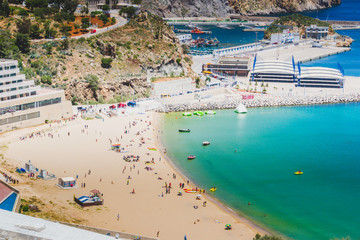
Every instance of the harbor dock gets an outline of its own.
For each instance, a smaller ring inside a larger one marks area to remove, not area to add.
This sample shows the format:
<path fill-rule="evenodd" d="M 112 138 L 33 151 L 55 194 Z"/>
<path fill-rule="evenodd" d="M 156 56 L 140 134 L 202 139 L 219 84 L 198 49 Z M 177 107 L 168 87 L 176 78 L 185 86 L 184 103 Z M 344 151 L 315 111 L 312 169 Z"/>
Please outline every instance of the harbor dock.
<path fill-rule="evenodd" d="M 173 30 L 177 33 L 192 33 L 192 30 L 177 29 Z M 201 31 L 205 34 L 212 34 L 212 31 Z"/>

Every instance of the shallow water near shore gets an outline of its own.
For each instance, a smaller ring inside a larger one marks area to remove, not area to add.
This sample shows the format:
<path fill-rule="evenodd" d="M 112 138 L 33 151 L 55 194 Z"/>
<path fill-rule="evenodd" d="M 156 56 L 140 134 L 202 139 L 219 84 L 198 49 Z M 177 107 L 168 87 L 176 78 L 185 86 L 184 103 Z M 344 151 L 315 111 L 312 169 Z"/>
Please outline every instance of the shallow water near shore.
<path fill-rule="evenodd" d="M 168 151 L 168 155 L 181 170 L 200 186 L 208 189 L 215 185 L 219 190 L 211 194 L 233 209 L 248 217 L 261 225 L 294 239 L 326 239 L 350 236 L 354 239 L 360 238 L 360 231 L 357 224 L 360 211 L 358 200 L 360 196 L 360 165 L 358 161 L 360 154 L 360 103 L 313 106 L 293 107 L 251 108 L 247 115 L 237 115 L 231 110 L 217 111 L 216 116 L 190 117 L 182 117 L 180 113 L 165 114 L 162 119 L 163 132 L 162 139 Z M 179 128 L 190 128 L 192 133 L 178 133 Z M 210 141 L 212 145 L 205 147 L 201 146 L 203 141 Z M 193 161 L 186 160 L 191 153 L 197 156 Z M 296 170 L 301 170 L 305 173 L 300 176 L 293 175 Z"/>

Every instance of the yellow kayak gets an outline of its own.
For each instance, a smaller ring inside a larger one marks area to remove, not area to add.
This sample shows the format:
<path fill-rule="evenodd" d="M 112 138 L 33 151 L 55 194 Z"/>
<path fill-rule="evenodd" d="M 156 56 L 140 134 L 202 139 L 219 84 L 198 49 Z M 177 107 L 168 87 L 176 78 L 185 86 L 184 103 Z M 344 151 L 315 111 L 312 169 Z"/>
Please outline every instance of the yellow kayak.
<path fill-rule="evenodd" d="M 300 171 L 298 171 L 293 173 L 296 175 L 302 175 L 304 173 Z"/>
<path fill-rule="evenodd" d="M 214 188 L 210 188 L 211 193 L 212 192 L 214 192 L 218 189 L 216 188 L 212 187 Z"/>

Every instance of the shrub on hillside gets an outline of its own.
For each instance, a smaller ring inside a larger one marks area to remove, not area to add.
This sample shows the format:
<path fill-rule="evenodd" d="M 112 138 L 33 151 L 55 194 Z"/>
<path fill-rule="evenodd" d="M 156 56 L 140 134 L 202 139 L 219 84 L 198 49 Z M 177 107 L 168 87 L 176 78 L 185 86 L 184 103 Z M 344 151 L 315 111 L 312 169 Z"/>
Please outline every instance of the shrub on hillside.
<path fill-rule="evenodd" d="M 101 61 L 101 66 L 104 68 L 110 68 L 111 66 L 111 64 L 113 60 L 110 58 L 102 58 Z"/>

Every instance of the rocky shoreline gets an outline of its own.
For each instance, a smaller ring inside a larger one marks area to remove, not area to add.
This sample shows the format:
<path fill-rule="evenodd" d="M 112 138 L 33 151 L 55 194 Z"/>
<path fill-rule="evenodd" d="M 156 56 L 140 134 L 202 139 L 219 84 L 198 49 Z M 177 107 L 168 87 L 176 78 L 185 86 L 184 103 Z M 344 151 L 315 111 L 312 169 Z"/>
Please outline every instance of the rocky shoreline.
<path fill-rule="evenodd" d="M 247 100 L 238 99 L 234 99 L 226 101 L 212 102 L 183 103 L 179 104 L 166 104 L 165 106 L 168 112 L 179 112 L 183 111 L 204 110 L 211 110 L 232 109 L 236 108 L 240 103 L 244 104 L 247 108 L 260 107 L 288 106 L 315 105 L 338 103 L 356 102 L 360 102 L 360 94 L 350 94 L 352 95 L 334 96 L 318 96 L 300 97 L 278 98 L 262 98 Z M 164 112 L 161 109 L 160 112 Z"/>

